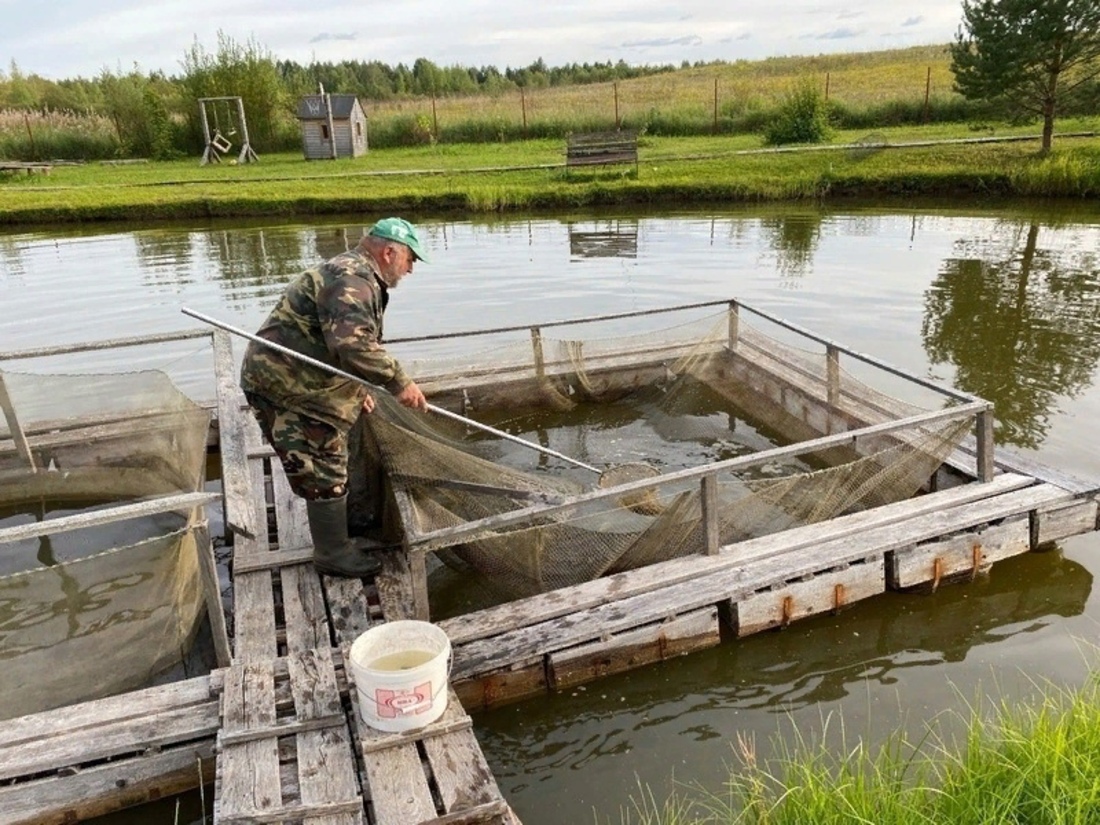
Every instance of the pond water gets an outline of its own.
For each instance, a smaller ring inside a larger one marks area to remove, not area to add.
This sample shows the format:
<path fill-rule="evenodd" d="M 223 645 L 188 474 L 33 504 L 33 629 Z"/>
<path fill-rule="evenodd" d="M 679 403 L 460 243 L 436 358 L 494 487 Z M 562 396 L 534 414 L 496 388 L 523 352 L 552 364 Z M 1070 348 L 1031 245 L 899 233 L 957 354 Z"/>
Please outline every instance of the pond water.
<path fill-rule="evenodd" d="M 647 214 L 627 212 L 421 221 L 432 263 L 420 265 L 392 296 L 385 327 L 389 339 L 736 298 L 919 375 L 934 378 L 996 402 L 998 441 L 1065 472 L 1100 478 L 1094 430 L 1100 408 L 1100 210 L 1092 206 L 1005 205 L 963 208 L 944 204 L 801 206 Z M 572 690 L 476 715 L 475 730 L 504 793 L 526 825 L 618 819 L 620 810 L 643 782 L 660 798 L 675 782 L 697 782 L 717 792 L 742 737 L 754 737 L 763 756 L 778 735 L 790 742 L 795 727 L 836 747 L 861 735 L 877 741 L 900 726 L 916 734 L 946 710 L 962 710 L 978 696 L 1030 697 L 1047 683 L 1079 685 L 1095 663 L 1093 648 L 1100 608 L 1091 583 L 1100 566 L 1100 539 L 1094 533 L 996 566 L 987 578 L 927 595 L 886 595 L 844 611 Z M 195 328 L 182 305 L 254 331 L 295 272 L 354 243 L 374 217 L 311 223 L 55 228 L 0 234 L 0 351 Z M 195 399 L 212 397 L 209 350 L 195 342 L 7 364 L 10 370 L 88 371 L 136 366 L 164 369 Z M 176 802 L 103 821 L 168 821 Z M 182 821 L 199 816 L 198 794 L 182 800 Z M 416 347 L 393 344 L 396 355 L 413 357 Z"/>

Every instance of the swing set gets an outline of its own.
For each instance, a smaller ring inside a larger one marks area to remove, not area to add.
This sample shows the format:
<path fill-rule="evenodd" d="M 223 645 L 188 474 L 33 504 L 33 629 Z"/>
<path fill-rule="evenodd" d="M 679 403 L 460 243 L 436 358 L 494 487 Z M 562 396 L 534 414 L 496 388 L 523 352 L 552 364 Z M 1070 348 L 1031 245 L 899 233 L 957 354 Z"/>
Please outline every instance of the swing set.
<path fill-rule="evenodd" d="M 199 98 L 200 113 L 205 145 L 200 165 L 220 162 L 222 156 L 228 153 L 233 145 L 232 138 L 236 136 L 239 128 L 241 136 L 241 147 L 236 162 L 241 164 L 259 160 L 250 143 L 242 98 L 238 96 Z M 234 120 L 232 102 L 236 103 L 236 116 Z M 224 116 L 225 128 L 223 132 L 222 121 Z M 220 109 L 223 117 L 218 117 Z"/>

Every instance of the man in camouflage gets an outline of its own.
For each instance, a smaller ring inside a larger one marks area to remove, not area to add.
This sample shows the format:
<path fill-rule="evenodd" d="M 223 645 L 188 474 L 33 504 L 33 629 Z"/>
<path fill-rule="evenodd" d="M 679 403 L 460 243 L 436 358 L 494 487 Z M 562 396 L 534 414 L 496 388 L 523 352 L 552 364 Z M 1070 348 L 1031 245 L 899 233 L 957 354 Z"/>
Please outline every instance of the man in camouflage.
<path fill-rule="evenodd" d="M 306 500 L 315 567 L 327 574 L 354 577 L 373 575 L 381 566 L 368 541 L 349 539 L 347 521 L 348 433 L 362 412 L 372 412 L 375 400 L 362 384 L 335 375 L 253 341 L 245 351 L 240 384 L 262 430 L 280 458 L 292 490 Z M 378 220 L 355 248 L 301 274 L 291 283 L 256 335 L 360 377 L 392 393 L 403 406 L 424 411 L 427 403 L 421 390 L 383 346 L 383 315 L 392 289 L 413 270 L 414 260 L 426 260 L 415 226 L 400 218 Z"/>

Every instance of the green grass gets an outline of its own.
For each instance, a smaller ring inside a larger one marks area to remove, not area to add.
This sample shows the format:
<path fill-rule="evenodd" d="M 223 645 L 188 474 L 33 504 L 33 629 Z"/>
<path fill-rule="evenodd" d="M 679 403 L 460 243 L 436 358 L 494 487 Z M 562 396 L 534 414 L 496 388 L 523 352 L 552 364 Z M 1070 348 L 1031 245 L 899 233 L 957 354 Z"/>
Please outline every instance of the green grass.
<path fill-rule="evenodd" d="M 638 173 L 630 165 L 564 172 L 562 141 L 551 139 L 506 143 L 440 145 L 370 151 L 361 158 L 306 162 L 299 153 L 263 155 L 258 163 L 199 165 L 198 159 L 114 166 L 95 163 L 55 166 L 50 175 L 0 175 L 0 224 L 97 220 L 331 214 L 353 212 L 400 212 L 414 217 L 426 213 L 485 211 L 633 204 L 782 200 L 859 195 L 963 194 L 989 196 L 1030 195 L 1086 197 L 1100 194 L 1100 139 L 1056 137 L 1054 154 L 1038 158 L 1038 142 L 939 145 L 891 149 L 878 147 L 768 153 L 756 135 L 640 139 Z M 923 127 L 896 127 L 872 132 L 872 141 L 888 143 L 1035 134 L 1035 128 L 999 126 L 980 129 L 940 124 Z M 867 132 L 837 131 L 829 145 L 839 147 L 868 137 Z M 1095 129 L 1094 119 L 1063 122 L 1064 132 Z"/>
<path fill-rule="evenodd" d="M 963 745 L 941 741 L 930 727 L 923 741 L 913 743 L 897 734 L 876 754 L 842 741 L 838 751 L 829 751 L 796 735 L 792 745 L 780 744 L 778 756 L 768 764 L 759 763 L 753 742 L 739 742 L 738 762 L 724 790 L 718 793 L 688 785 L 664 799 L 658 799 L 644 786 L 620 815 L 619 822 L 640 825 L 848 825 L 852 823 L 903 825 L 951 823 L 957 825 L 1093 825 L 1100 822 L 1100 685 L 1095 678 L 1080 690 L 1070 691 L 1047 685 L 1041 703 L 1016 707 L 1002 704 L 989 715 L 979 707 L 971 708 Z"/>

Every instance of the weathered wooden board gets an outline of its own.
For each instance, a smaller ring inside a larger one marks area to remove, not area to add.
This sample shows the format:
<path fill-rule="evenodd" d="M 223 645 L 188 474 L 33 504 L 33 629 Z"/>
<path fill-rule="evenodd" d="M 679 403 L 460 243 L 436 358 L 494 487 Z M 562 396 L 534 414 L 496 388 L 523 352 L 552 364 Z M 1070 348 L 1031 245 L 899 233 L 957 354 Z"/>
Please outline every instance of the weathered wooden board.
<path fill-rule="evenodd" d="M 908 520 L 872 529 L 857 536 L 829 541 L 794 551 L 744 561 L 739 566 L 725 565 L 704 576 L 682 579 L 664 589 L 625 598 L 529 626 L 524 626 L 455 647 L 455 681 L 461 681 L 506 667 L 511 662 L 530 661 L 533 655 L 541 655 L 659 620 L 672 613 L 689 611 L 731 599 L 736 601 L 758 590 L 905 546 L 1039 508 L 1066 503 L 1072 496 L 1051 485 L 1037 485 L 971 504 L 924 514 Z"/>
<path fill-rule="evenodd" d="M 219 435 L 219 450 L 222 466 L 222 487 L 224 495 L 226 524 L 234 532 L 255 539 L 261 530 L 261 524 L 251 503 L 253 497 L 246 453 L 244 418 L 249 415 L 244 407 L 244 397 L 238 385 L 229 333 L 216 329 L 213 334 L 214 364 L 218 405 Z"/>
<path fill-rule="evenodd" d="M 276 737 L 228 745 L 220 749 L 217 767 L 220 791 L 216 799 L 215 821 L 246 821 L 283 807 L 283 798 L 279 772 L 279 756 Z M 274 669 L 272 661 L 252 662 L 235 665 L 227 669 L 222 697 L 222 731 L 231 734 L 256 728 L 270 728 L 276 724 Z"/>
<path fill-rule="evenodd" d="M 875 556 L 836 570 L 828 571 L 746 596 L 736 601 L 733 613 L 738 636 L 744 636 L 772 628 L 787 626 L 794 621 L 829 612 L 837 612 L 846 606 L 885 591 L 884 556 Z"/>
<path fill-rule="evenodd" d="M 271 660 L 278 655 L 272 570 L 260 569 L 253 572 L 234 573 L 234 596 L 235 618 L 234 652 L 235 660 L 239 662 Z M 253 459 L 250 463 L 253 496 L 252 505 L 264 529 L 261 537 L 238 536 L 235 541 L 234 556 L 248 560 L 257 559 L 267 553 L 265 480 L 262 459 Z"/>
<path fill-rule="evenodd" d="M 609 639 L 549 654 L 550 685 L 557 690 L 564 690 L 599 678 L 715 646 L 721 642 L 717 608 L 711 607 L 616 635 Z"/>
<path fill-rule="evenodd" d="M 466 678 L 455 679 L 454 688 L 463 706 L 469 710 L 482 710 L 544 693 L 548 690 L 550 685 L 545 657 L 539 656 L 535 660 L 507 666 L 500 669 L 482 673 L 475 673 Z"/>
<path fill-rule="evenodd" d="M 1029 517 L 1025 515 L 1006 519 L 1003 523 L 896 550 L 889 554 L 888 579 L 891 589 L 903 589 L 931 584 L 938 585 L 941 581 L 957 577 L 962 574 L 976 575 L 987 570 L 997 561 L 1031 550 Z"/>
<path fill-rule="evenodd" d="M 340 714 L 339 725 L 300 733 L 296 737 L 300 802 L 305 807 L 353 802 L 357 803 L 355 811 L 338 813 L 310 820 L 311 825 L 353 825 L 364 822 L 363 804 L 358 785 L 355 759 L 348 727 L 342 716 L 343 710 L 331 651 L 327 648 L 316 650 L 308 650 L 288 656 L 288 666 L 297 720 L 302 721 L 325 718 Z"/>
<path fill-rule="evenodd" d="M 214 772 L 214 739 L 212 733 L 209 738 L 180 747 L 84 768 L 62 780 L 52 776 L 32 781 L 0 787 L 0 820 L 7 825 L 66 825 L 100 816 L 131 806 L 166 798 L 212 781 Z"/>
<path fill-rule="evenodd" d="M 1005 475 L 987 484 L 972 484 L 816 524 L 798 528 L 724 547 L 716 557 L 692 556 L 606 577 L 571 588 L 520 600 L 439 622 L 455 646 L 493 636 L 508 630 L 547 621 L 696 578 L 710 575 L 726 569 L 743 567 L 755 559 L 768 558 L 833 541 L 859 536 L 867 531 L 903 523 L 917 517 L 959 507 L 1034 485 L 1032 480 L 1021 476 Z"/>
<path fill-rule="evenodd" d="M 1036 538 L 1036 544 L 1043 544 L 1094 531 L 1098 525 L 1098 505 L 1095 499 L 1090 498 L 1077 501 L 1064 507 L 1047 510 L 1038 514 L 1038 532 Z"/>

